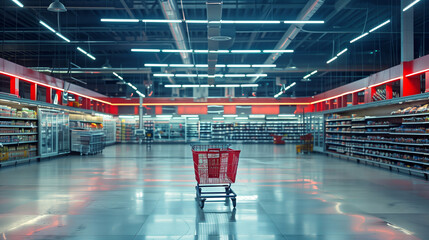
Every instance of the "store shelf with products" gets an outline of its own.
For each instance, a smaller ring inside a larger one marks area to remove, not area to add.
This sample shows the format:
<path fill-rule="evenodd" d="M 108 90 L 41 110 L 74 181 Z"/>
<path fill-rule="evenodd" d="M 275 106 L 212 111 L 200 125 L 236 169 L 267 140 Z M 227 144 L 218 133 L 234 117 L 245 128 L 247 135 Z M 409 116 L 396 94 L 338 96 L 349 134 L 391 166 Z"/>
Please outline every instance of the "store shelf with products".
<path fill-rule="evenodd" d="M 199 140 L 198 122 L 198 120 L 191 120 L 187 119 L 186 124 L 186 142 L 198 142 Z"/>
<path fill-rule="evenodd" d="M 36 108 L 31 109 L 24 107 L 19 104 L 13 104 L 11 105 L 0 105 L 0 166 L 4 166 L 11 162 L 16 163 L 17 160 L 28 161 L 38 158 L 38 149 L 37 145 L 38 141 L 38 122 Z"/>
<path fill-rule="evenodd" d="M 368 116 L 364 117 L 364 123 L 352 120 L 351 129 L 358 126 L 364 126 L 361 132 L 340 132 L 326 131 L 326 152 L 333 153 L 353 157 L 357 159 L 377 163 L 381 163 L 391 169 L 406 170 L 409 174 L 414 173 L 423 174 L 427 180 L 429 172 L 429 138 L 429 126 L 424 125 L 429 121 L 429 109 L 426 104 L 425 106 L 409 107 L 407 111 L 403 110 L 393 111 L 392 115 L 372 116 Z M 345 116 L 340 117 L 333 115 L 331 119 L 325 123 L 326 129 L 330 129 L 331 122 L 337 122 L 345 124 L 353 117 Z"/>
<path fill-rule="evenodd" d="M 199 128 L 198 126 L 199 133 L 199 137 L 200 141 L 211 141 L 212 123 L 210 122 L 199 122 Z"/>

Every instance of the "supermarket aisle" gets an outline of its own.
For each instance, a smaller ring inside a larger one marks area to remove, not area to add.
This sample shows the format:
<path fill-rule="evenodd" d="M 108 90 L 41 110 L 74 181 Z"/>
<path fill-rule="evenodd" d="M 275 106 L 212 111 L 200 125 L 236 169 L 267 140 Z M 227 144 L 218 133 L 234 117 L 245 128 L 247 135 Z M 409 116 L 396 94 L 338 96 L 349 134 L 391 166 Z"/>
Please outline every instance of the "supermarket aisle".
<path fill-rule="evenodd" d="M 238 146 L 243 152 L 239 165 L 238 182 L 233 188 L 239 195 L 236 212 L 221 203 L 207 203 L 204 211 L 200 211 L 194 200 L 194 176 L 190 148 L 186 145 L 154 145 L 149 152 L 144 146 L 132 145 L 109 146 L 102 155 L 85 157 L 75 156 L 35 164 L 0 170 L 0 239 L 188 239 L 330 239 L 378 239 L 383 240 L 406 239 L 426 239 L 429 234 L 429 183 L 423 180 L 339 160 L 329 159 L 325 155 L 295 156 L 294 146 L 252 145 Z"/>

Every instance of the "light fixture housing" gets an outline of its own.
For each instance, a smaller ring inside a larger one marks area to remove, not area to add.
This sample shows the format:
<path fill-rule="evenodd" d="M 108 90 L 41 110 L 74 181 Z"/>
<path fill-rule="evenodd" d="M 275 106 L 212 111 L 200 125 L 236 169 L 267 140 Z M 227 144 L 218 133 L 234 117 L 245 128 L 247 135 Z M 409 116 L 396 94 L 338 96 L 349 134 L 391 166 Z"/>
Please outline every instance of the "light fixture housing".
<path fill-rule="evenodd" d="M 51 3 L 47 9 L 48 11 L 55 12 L 66 12 L 67 10 L 64 5 L 60 2 L 58 1 L 60 0 L 55 0 L 55 1 Z"/>

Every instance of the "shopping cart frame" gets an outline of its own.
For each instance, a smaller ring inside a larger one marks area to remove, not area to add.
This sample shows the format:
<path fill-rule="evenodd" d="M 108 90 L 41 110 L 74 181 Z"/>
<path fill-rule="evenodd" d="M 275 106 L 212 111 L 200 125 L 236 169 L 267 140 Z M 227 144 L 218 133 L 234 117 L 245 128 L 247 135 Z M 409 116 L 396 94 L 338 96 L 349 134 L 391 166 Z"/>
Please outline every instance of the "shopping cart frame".
<path fill-rule="evenodd" d="M 198 181 L 195 187 L 196 193 L 196 199 L 198 202 L 201 209 L 203 209 L 206 201 L 209 202 L 222 202 L 226 201 L 230 199 L 234 208 L 236 207 L 236 201 L 237 195 L 231 187 L 231 183 L 207 184 L 199 184 Z M 196 144 L 191 146 L 193 151 L 203 151 L 207 149 L 233 150 L 229 148 L 231 144 L 218 144 L 200 145 Z M 203 188 L 207 188 L 211 189 L 214 188 L 222 188 L 226 190 L 222 191 L 203 191 Z M 226 200 L 210 200 L 213 199 L 220 199 L 223 198 Z"/>

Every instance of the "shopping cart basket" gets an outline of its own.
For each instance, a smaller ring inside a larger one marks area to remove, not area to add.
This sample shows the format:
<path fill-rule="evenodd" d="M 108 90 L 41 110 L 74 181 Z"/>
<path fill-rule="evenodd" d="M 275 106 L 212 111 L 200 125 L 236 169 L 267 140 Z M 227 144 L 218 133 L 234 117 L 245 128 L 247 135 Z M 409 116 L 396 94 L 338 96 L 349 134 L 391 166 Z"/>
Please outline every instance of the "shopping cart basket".
<path fill-rule="evenodd" d="M 239 158 L 240 150 L 232 150 L 228 145 L 222 144 L 224 145 L 196 145 L 192 146 L 195 176 L 197 182 L 196 191 L 196 196 L 201 208 L 204 208 L 205 201 L 208 199 L 223 198 L 227 199 L 230 198 L 235 209 L 236 205 L 236 193 L 231 188 L 231 184 L 235 182 Z M 201 188 L 212 188 L 215 187 L 220 187 L 225 189 L 225 192 L 203 192 Z"/>

